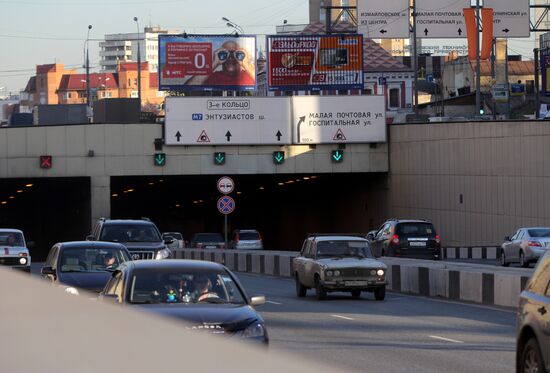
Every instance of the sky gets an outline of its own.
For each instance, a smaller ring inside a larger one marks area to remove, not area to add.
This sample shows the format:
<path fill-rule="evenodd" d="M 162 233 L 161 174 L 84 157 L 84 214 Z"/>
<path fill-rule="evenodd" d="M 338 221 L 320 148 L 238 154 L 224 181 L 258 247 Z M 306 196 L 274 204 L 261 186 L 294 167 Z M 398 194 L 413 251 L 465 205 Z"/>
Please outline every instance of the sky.
<path fill-rule="evenodd" d="M 148 25 L 179 29 L 188 33 L 221 34 L 231 32 L 221 17 L 226 17 L 243 28 L 247 34 L 274 34 L 276 25 L 281 25 L 285 19 L 291 24 L 304 24 L 308 22 L 309 14 L 309 0 L 207 0 L 203 1 L 191 0 L 0 0 L 0 89 L 0 95 L 10 92 L 17 93 L 24 88 L 30 76 L 34 75 L 36 65 L 57 62 L 62 63 L 69 68 L 81 68 L 84 62 L 84 43 L 89 25 L 93 26 L 90 35 L 90 63 L 93 71 L 98 71 L 99 55 L 99 42 L 107 34 L 135 32 L 137 27 L 132 17 L 138 17 L 141 30 Z M 522 54 L 531 58 L 534 42 L 527 39 L 517 39 L 510 42 L 510 54 Z M 431 40 L 423 45 L 438 43 L 441 41 Z"/>
<path fill-rule="evenodd" d="M 24 88 L 30 76 L 34 75 L 36 65 L 59 62 L 71 68 L 80 68 L 84 63 L 84 44 L 89 24 L 93 25 L 89 39 L 103 39 L 105 34 L 136 32 L 136 24 L 132 18 L 138 17 L 141 30 L 149 24 L 166 28 L 175 28 L 191 33 L 221 34 L 231 32 L 221 17 L 226 17 L 241 26 L 247 34 L 275 34 L 275 25 L 281 25 L 285 19 L 291 24 L 306 24 L 309 17 L 308 0 L 209 0 L 203 1 L 189 0 L 0 0 L 0 85 L 7 92 L 17 93 Z M 90 44 L 90 63 L 94 71 L 98 71 L 99 55 L 99 40 L 92 40 Z"/>

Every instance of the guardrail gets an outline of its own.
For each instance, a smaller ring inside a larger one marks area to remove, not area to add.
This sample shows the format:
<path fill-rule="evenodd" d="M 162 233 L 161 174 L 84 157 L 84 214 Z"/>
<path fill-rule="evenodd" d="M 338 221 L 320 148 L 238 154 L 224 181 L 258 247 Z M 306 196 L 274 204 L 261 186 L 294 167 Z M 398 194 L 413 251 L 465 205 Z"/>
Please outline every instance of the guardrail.
<path fill-rule="evenodd" d="M 532 269 L 516 268 L 507 268 L 494 266 L 464 263 L 454 263 L 413 259 L 391 258 L 384 257 L 379 259 L 388 266 L 387 276 L 388 284 L 387 289 L 392 291 L 422 296 L 437 297 L 453 300 L 494 306 L 517 307 L 518 297 L 532 273 Z M 296 256 L 298 252 L 266 251 L 227 250 L 183 249 L 176 252 L 176 258 L 212 261 L 223 264 L 233 271 L 292 278 L 292 258 Z"/>
<path fill-rule="evenodd" d="M 448 247 L 442 248 L 442 255 L 443 259 L 495 259 L 495 260 L 499 258 L 499 247 L 493 246 L 475 246 L 465 247 Z"/>

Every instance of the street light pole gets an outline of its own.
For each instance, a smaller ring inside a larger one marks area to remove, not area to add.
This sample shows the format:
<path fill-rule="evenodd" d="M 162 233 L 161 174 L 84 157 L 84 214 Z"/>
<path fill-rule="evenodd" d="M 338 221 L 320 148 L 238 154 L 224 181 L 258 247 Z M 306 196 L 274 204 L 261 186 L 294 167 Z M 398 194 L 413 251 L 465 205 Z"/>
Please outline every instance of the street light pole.
<path fill-rule="evenodd" d="M 137 17 L 134 17 L 134 21 L 136 22 L 137 30 L 137 61 L 138 83 L 138 97 L 140 109 L 140 113 L 141 111 L 141 62 L 140 41 L 140 31 L 138 19 Z"/>
<path fill-rule="evenodd" d="M 89 62 L 89 38 L 90 30 L 92 29 L 92 25 L 88 25 L 88 29 L 86 41 L 86 63 L 85 61 L 86 69 L 86 98 L 87 106 L 89 107 L 91 106 L 90 91 L 90 83 Z"/>
<path fill-rule="evenodd" d="M 222 17 L 222 20 L 226 22 L 227 26 L 234 28 L 238 33 L 243 34 L 245 33 L 243 28 L 234 22 L 225 17 Z"/>
<path fill-rule="evenodd" d="M 480 63 L 481 65 L 480 56 L 480 30 L 481 26 L 480 11 L 480 0 L 476 0 L 476 12 L 475 10 L 476 18 L 476 115 L 480 115 L 481 103 L 481 91 L 480 93 L 481 85 L 481 68 Z"/>

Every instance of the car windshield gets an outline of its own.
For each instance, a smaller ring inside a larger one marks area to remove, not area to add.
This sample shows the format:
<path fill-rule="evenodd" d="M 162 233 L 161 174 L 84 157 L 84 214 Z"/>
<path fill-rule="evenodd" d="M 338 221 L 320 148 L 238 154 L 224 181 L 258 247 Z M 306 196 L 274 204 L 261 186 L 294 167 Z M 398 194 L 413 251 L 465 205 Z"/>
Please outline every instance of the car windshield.
<path fill-rule="evenodd" d="M 63 249 L 61 253 L 59 268 L 61 272 L 108 272 L 113 271 L 122 263 L 130 259 L 124 250 L 117 248 L 79 247 Z"/>
<path fill-rule="evenodd" d="M 202 233 L 196 235 L 194 241 L 203 243 L 206 242 L 224 242 L 224 240 L 221 234 L 215 233 Z"/>
<path fill-rule="evenodd" d="M 17 246 L 25 246 L 22 234 L 18 232 L 0 232 L 0 246 L 8 246 L 12 247 Z"/>
<path fill-rule="evenodd" d="M 421 237 L 430 236 L 435 237 L 436 233 L 434 228 L 432 224 L 430 223 L 412 222 L 407 223 L 400 223 L 396 226 L 395 230 L 395 234 L 399 236 L 412 237 L 418 236 Z"/>
<path fill-rule="evenodd" d="M 369 245 L 366 241 L 340 240 L 335 240 L 333 241 L 321 241 L 317 243 L 317 258 L 326 258 L 337 257 L 342 258 L 346 257 L 367 258 L 373 258 Z"/>
<path fill-rule="evenodd" d="M 529 229 L 528 232 L 530 237 L 537 238 L 550 238 L 550 228 L 541 228 L 539 229 Z"/>
<path fill-rule="evenodd" d="M 157 230 L 151 225 L 139 224 L 141 225 L 105 225 L 100 238 L 101 241 L 118 242 L 158 242 L 162 240 Z"/>
<path fill-rule="evenodd" d="M 176 240 L 183 240 L 183 236 L 179 233 L 167 233 L 166 232 L 165 237 L 171 237 Z"/>
<path fill-rule="evenodd" d="M 260 240 L 260 236 L 258 232 L 240 232 L 239 235 L 239 239 L 242 240 Z"/>
<path fill-rule="evenodd" d="M 135 271 L 130 283 L 130 303 L 138 304 L 179 303 L 204 303 L 235 304 L 246 304 L 245 299 L 241 290 L 237 284 L 227 272 L 202 271 L 181 269 L 160 270 L 139 270 Z"/>

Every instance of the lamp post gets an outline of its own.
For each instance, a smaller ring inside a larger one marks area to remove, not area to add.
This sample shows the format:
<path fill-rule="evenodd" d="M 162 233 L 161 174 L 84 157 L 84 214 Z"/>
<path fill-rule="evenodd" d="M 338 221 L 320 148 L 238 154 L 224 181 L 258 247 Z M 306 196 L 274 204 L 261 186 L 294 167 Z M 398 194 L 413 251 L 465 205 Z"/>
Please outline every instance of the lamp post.
<path fill-rule="evenodd" d="M 139 26 L 138 17 L 134 17 L 134 21 L 136 22 L 137 30 L 137 62 L 138 82 L 138 96 L 140 111 L 141 113 L 141 66 L 140 62 L 141 58 L 140 45 L 140 30 Z"/>
<path fill-rule="evenodd" d="M 85 63 L 86 67 L 86 102 L 88 107 L 90 107 L 91 103 L 90 96 L 90 84 L 89 63 L 89 38 L 90 30 L 92 29 L 92 25 L 88 25 L 88 29 L 86 41 L 86 59 Z"/>
<path fill-rule="evenodd" d="M 225 24 L 229 27 L 230 27 L 234 28 L 237 32 L 238 33 L 243 34 L 245 33 L 243 28 L 234 22 L 225 17 L 222 17 L 222 20 L 227 23 Z"/>

